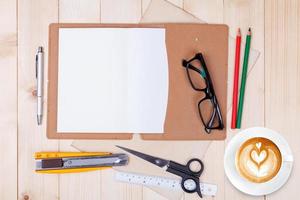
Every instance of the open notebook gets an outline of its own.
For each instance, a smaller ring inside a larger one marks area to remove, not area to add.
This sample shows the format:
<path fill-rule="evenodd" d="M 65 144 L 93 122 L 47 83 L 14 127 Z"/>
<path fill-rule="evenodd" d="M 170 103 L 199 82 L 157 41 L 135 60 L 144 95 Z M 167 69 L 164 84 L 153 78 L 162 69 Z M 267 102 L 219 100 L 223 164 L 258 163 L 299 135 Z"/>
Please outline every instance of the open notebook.
<path fill-rule="evenodd" d="M 99 132 L 112 133 L 163 133 L 168 99 L 168 60 L 165 39 L 165 28 L 59 28 L 58 71 L 57 117 L 57 132 L 72 133 L 95 133 Z"/>

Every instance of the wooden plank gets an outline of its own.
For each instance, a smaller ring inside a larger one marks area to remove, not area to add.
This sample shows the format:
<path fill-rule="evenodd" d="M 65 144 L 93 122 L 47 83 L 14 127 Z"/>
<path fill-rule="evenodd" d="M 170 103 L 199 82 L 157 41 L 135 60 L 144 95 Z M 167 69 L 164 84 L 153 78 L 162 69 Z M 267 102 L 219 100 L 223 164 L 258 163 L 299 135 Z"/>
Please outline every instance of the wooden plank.
<path fill-rule="evenodd" d="M 176 6 L 180 8 L 183 8 L 184 2 L 184 0 L 159 0 L 162 1 L 166 1 L 171 3 Z M 142 12 L 145 13 L 145 12 L 152 0 L 142 0 Z"/>
<path fill-rule="evenodd" d="M 59 186 L 60 196 L 59 194 L 61 200 L 76 199 L 80 200 L 83 199 L 102 199 L 102 192 L 101 188 L 102 184 L 101 175 L 102 171 L 92 171 L 94 172 L 82 173 L 68 174 L 64 174 L 60 176 L 60 182 Z M 59 0 L 59 23 L 99 23 L 100 21 L 100 11 L 101 1 L 99 0 L 83 1 L 85 0 Z M 77 151 L 71 145 L 71 140 L 60 140 L 60 151 Z"/>
<path fill-rule="evenodd" d="M 0 100 L 0 131 L 1 129 L 0 138 L 0 158 L 1 162 L 0 169 L 0 199 L 17 199 L 17 31 L 16 27 L 17 23 L 17 6 L 15 1 L 5 0 L 0 1 L 0 14 L 1 12 L 0 23 L 1 27 L 0 34 L 0 79 L 2 83 L 0 86 L 0 90 L 2 94 Z"/>
<path fill-rule="evenodd" d="M 209 0 L 211 1 L 203 0 L 184 0 L 183 6 L 184 10 L 185 10 L 189 12 L 197 17 L 202 20 L 208 23 L 222 23 L 223 21 L 223 1 L 221 0 Z"/>
<path fill-rule="evenodd" d="M 47 77 L 47 59 L 48 23 L 57 22 L 58 14 L 58 5 L 57 1 L 49 1 L 29 0 L 25 1 L 21 0 L 18 3 L 18 42 L 19 46 L 18 51 L 18 133 L 19 137 L 18 142 L 18 185 L 19 191 L 18 195 L 20 199 L 35 199 L 52 200 L 58 198 L 58 175 L 42 175 L 34 172 L 35 165 L 33 158 L 34 152 L 41 151 L 58 151 L 58 142 L 53 140 L 51 141 L 47 139 L 45 130 L 46 126 L 46 118 L 43 119 L 43 126 L 37 126 L 36 111 L 36 99 L 32 93 L 36 86 L 35 71 L 35 55 L 38 46 L 42 45 L 45 49 L 45 77 Z M 48 92 L 45 86 L 45 94 Z M 47 112 L 45 107 L 44 114 Z"/>
<path fill-rule="evenodd" d="M 121 0 L 113 0 L 115 1 L 107 0 L 101 0 L 101 22 L 106 23 L 138 23 L 140 20 L 142 12 L 142 4 L 141 0 L 125 0 L 127 1 Z"/>
<path fill-rule="evenodd" d="M 242 124 L 242 128 L 245 128 L 253 126 L 264 126 L 264 25 L 263 21 L 264 13 L 264 1 L 257 0 L 251 1 L 238 1 L 224 0 L 224 21 L 229 27 L 231 37 L 235 38 L 238 27 L 241 27 L 244 43 L 248 27 L 252 28 L 253 35 L 251 43 L 251 48 L 258 50 L 260 55 L 256 63 L 248 74 L 246 88 L 244 108 Z M 226 177 L 224 188 L 224 199 L 236 200 L 243 199 L 264 199 L 264 197 L 254 197 L 241 193 L 231 184 Z M 235 46 L 231 45 L 229 52 L 229 69 L 228 96 L 228 101 L 231 107 L 232 97 L 233 75 Z M 226 145 L 229 141 L 239 130 L 230 130 L 231 118 L 231 109 L 229 109 L 227 115 L 229 120 L 227 121 L 228 133 L 228 137 L 225 143 Z M 241 57 L 243 54 L 244 48 L 241 51 Z"/>
<path fill-rule="evenodd" d="M 77 0 L 60 0 L 59 3 L 59 18 L 60 22 L 69 23 L 99 23 L 100 21 L 100 11 L 101 1 L 99 0 L 91 0 L 87 1 Z"/>
<path fill-rule="evenodd" d="M 299 122 L 300 104 L 300 2 L 297 0 L 291 0 L 287 1 L 281 0 L 266 0 L 265 9 L 265 46 L 266 58 L 265 62 L 266 68 L 265 78 L 266 84 L 266 126 L 278 131 L 288 142 L 294 154 L 294 164 L 292 173 L 290 178 L 286 185 L 275 193 L 267 196 L 267 200 L 295 199 L 299 199 L 299 185 L 300 167 L 296 161 L 300 159 L 299 132 L 300 126 Z"/>

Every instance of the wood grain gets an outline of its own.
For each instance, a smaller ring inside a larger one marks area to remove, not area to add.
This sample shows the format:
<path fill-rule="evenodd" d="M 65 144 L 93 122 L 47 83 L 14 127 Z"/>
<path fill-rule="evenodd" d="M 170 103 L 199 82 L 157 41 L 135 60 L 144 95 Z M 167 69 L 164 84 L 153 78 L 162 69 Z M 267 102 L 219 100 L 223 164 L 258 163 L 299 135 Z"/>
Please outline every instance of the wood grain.
<path fill-rule="evenodd" d="M 223 1 L 221 0 L 209 0 L 211 1 L 203 0 L 184 0 L 183 6 L 185 10 L 189 12 L 197 17 L 202 20 L 208 23 L 222 23 L 223 21 Z"/>
<path fill-rule="evenodd" d="M 0 78 L 1 82 L 0 87 L 1 94 L 0 103 L 0 160 L 0 199 L 17 199 L 17 150 L 16 145 L 18 141 L 17 138 L 17 26 L 17 6 L 16 1 L 4 0 L 0 2 L 0 25 L 5 28 L 0 28 Z"/>
<path fill-rule="evenodd" d="M 299 199 L 299 183 L 300 169 L 299 162 L 300 156 L 299 135 L 300 125 L 299 121 L 300 105 L 300 2 L 296 0 L 290 0 L 286 1 L 282 0 L 275 1 L 267 0 L 265 6 L 266 10 L 265 17 L 265 63 L 266 71 L 265 75 L 266 87 L 265 93 L 266 97 L 265 103 L 266 107 L 266 126 L 278 131 L 289 143 L 294 155 L 294 164 L 292 173 L 288 182 L 282 189 L 275 193 L 267 196 L 266 200 Z"/>
<path fill-rule="evenodd" d="M 162 0 L 160 1 L 164 1 L 168 3 L 172 3 L 172 5 L 176 5 L 175 6 L 182 9 L 184 4 L 184 0 Z M 142 13 L 146 13 L 145 12 L 147 9 L 149 5 L 153 0 L 142 0 Z"/>
<path fill-rule="evenodd" d="M 255 49 L 260 52 L 259 58 L 253 68 L 248 73 L 245 96 L 243 117 L 242 120 L 242 128 L 245 128 L 255 126 L 264 126 L 264 35 L 264 23 L 260 20 L 264 18 L 264 2 L 259 0 L 250 1 L 248 0 L 224 0 L 224 23 L 228 24 L 230 28 L 230 35 L 235 38 L 237 30 L 240 26 L 242 33 L 242 42 L 245 43 L 246 34 L 249 27 L 251 27 L 253 34 L 251 44 L 251 48 Z M 224 198 L 232 200 L 247 199 L 264 199 L 264 197 L 254 197 L 241 193 L 231 184 L 226 177 L 224 187 Z M 229 70 L 228 95 L 228 101 L 232 103 L 232 87 L 234 60 L 234 54 L 235 48 L 231 48 L 229 52 Z M 229 141 L 239 130 L 233 130 L 229 129 L 227 139 L 225 142 L 225 146 Z M 231 119 L 231 108 L 227 113 L 229 119 Z M 228 127 L 230 127 L 231 120 L 228 121 Z M 241 49 L 241 57 L 243 54 L 244 49 Z M 242 72 L 241 68 L 239 72 Z"/>
<path fill-rule="evenodd" d="M 19 191 L 18 196 L 19 199 L 36 199 L 51 200 L 59 198 L 58 175 L 42 175 L 34 172 L 35 167 L 33 158 L 34 152 L 41 151 L 58 151 L 58 142 L 54 140 L 50 141 L 45 137 L 46 119 L 44 117 L 42 126 L 37 126 L 36 111 L 36 99 L 32 93 L 36 86 L 35 71 L 35 56 L 38 46 L 43 46 L 47 53 L 48 27 L 49 23 L 57 22 L 58 16 L 58 1 L 20 0 L 18 3 L 18 142 L 18 170 L 18 187 Z M 45 57 L 45 77 L 47 77 L 47 64 L 48 58 L 46 52 Z M 44 93 L 47 94 L 47 89 Z M 45 106 L 44 115 L 46 109 Z"/>
<path fill-rule="evenodd" d="M 142 5 L 141 0 L 126 0 L 128 1 L 120 0 L 113 0 L 115 1 L 107 0 L 101 0 L 101 22 L 104 23 L 138 23 L 141 17 L 142 11 Z"/>
<path fill-rule="evenodd" d="M 90 0 L 86 1 L 78 0 L 60 0 L 59 3 L 59 20 L 60 22 L 69 23 L 99 23 L 100 21 L 100 13 L 101 1 L 99 0 Z"/>

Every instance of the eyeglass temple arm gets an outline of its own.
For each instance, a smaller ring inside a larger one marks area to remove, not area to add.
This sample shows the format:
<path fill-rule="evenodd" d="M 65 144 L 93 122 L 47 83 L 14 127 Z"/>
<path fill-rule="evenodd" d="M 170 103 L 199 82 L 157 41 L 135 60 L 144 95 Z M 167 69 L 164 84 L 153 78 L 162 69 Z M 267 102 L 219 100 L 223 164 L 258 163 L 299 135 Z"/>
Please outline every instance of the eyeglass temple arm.
<path fill-rule="evenodd" d="M 223 122 L 222 117 L 219 106 L 217 102 L 214 101 L 216 100 L 212 100 L 212 102 L 214 105 L 214 107 L 213 112 L 209 121 L 207 125 L 209 127 L 213 125 L 214 120 L 217 114 L 218 119 L 217 117 L 217 119 L 220 125 L 220 129 L 221 127 L 223 130 L 224 126 Z"/>

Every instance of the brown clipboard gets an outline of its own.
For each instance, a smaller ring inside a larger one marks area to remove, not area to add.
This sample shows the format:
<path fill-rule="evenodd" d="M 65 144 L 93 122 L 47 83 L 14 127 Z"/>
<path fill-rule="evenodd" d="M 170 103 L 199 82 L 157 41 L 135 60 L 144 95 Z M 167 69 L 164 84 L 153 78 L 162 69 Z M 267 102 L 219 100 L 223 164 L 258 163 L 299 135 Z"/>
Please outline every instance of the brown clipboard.
<path fill-rule="evenodd" d="M 151 24 L 70 24 L 66 23 L 60 24 L 55 23 L 49 25 L 49 47 L 48 80 L 48 96 L 47 119 L 47 137 L 50 139 L 111 139 L 128 140 L 132 138 L 132 133 L 67 133 L 57 132 L 57 109 L 58 73 L 59 65 L 58 67 L 59 28 L 105 28 L 109 27 L 120 28 L 165 28 L 167 53 L 168 57 L 169 71 L 169 87 L 168 102 L 163 134 L 141 134 L 141 138 L 145 140 L 222 140 L 226 138 L 227 91 L 228 52 L 228 27 L 224 25 L 177 23 Z M 225 128 L 222 130 L 213 130 L 210 134 L 206 134 L 199 115 L 197 103 L 205 94 L 193 90 L 188 80 L 185 68 L 182 67 L 182 59 L 191 59 L 198 52 L 202 53 L 205 59 L 211 77 L 221 110 L 223 121 Z"/>

